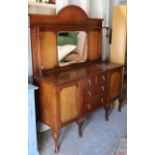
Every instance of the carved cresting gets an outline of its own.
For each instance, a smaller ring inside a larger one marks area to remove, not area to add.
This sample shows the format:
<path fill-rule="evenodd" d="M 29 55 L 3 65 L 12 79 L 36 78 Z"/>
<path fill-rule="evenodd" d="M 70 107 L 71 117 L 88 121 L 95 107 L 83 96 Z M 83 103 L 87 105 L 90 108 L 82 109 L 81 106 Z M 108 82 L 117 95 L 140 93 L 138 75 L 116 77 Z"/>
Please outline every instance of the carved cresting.
<path fill-rule="evenodd" d="M 72 5 L 70 5 L 60 10 L 56 16 L 44 15 L 29 14 L 30 18 L 30 27 L 37 26 L 35 25 L 39 26 L 44 29 L 45 27 L 48 28 L 55 27 L 59 27 L 59 30 L 62 30 L 62 28 L 73 28 L 75 25 L 76 29 L 78 29 L 82 27 L 84 27 L 87 29 L 91 28 L 92 30 L 93 26 L 95 28 L 100 28 L 102 27 L 102 23 L 103 19 L 97 19 L 89 18 L 85 11 L 80 8 L 80 7 Z"/>
<path fill-rule="evenodd" d="M 56 16 L 44 15 L 29 14 L 30 18 L 30 27 L 35 26 L 37 25 L 41 27 L 44 26 L 49 26 L 47 27 L 56 26 L 61 26 L 61 27 L 60 31 L 62 28 L 62 26 L 67 26 L 71 27 L 76 26 L 78 30 L 78 27 L 88 27 L 86 28 L 93 27 L 100 28 L 102 27 L 102 23 L 103 19 L 97 19 L 89 18 L 85 11 L 80 8 L 80 7 L 72 5 L 70 5 L 60 10 Z"/>

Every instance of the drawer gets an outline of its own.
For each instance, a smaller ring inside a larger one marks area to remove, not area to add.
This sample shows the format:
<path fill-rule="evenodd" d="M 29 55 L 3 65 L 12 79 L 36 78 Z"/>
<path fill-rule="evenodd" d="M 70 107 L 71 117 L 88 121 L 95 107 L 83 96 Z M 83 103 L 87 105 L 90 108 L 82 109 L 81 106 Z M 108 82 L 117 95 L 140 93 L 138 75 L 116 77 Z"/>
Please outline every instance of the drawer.
<path fill-rule="evenodd" d="M 82 93 L 82 98 L 84 103 L 87 102 L 92 103 L 94 100 L 95 96 L 95 92 L 93 90 L 89 89 L 87 90 L 83 90 Z"/>
<path fill-rule="evenodd" d="M 106 74 L 104 73 L 100 73 L 102 74 L 98 74 L 97 77 L 97 85 L 104 85 L 106 82 Z"/>
<path fill-rule="evenodd" d="M 97 97 L 95 93 L 95 91 L 91 90 L 93 91 L 89 90 L 87 91 L 83 91 L 83 95 L 82 100 L 83 111 L 84 113 L 92 110 L 93 108 L 94 110 L 94 103 L 96 103 L 97 99 Z"/>
<path fill-rule="evenodd" d="M 94 77 L 90 77 L 90 78 L 85 79 L 82 81 L 82 85 L 83 85 L 82 89 L 85 90 L 93 89 L 93 88 L 95 85 L 95 78 Z"/>
<path fill-rule="evenodd" d="M 91 104 L 87 103 L 83 104 L 83 113 L 86 113 L 92 110 L 93 108 Z"/>
<path fill-rule="evenodd" d="M 101 85 L 96 86 L 94 92 L 95 90 L 95 94 L 101 95 L 105 95 L 106 93 L 106 84 L 99 84 Z"/>
<path fill-rule="evenodd" d="M 95 95 L 97 96 L 91 101 L 87 100 L 84 102 L 83 101 L 82 108 L 83 106 L 82 110 L 83 108 L 83 113 L 87 113 L 88 112 L 96 109 L 100 107 L 102 107 L 106 104 L 106 100 L 104 94 L 103 96 L 99 95 Z"/>
<path fill-rule="evenodd" d="M 96 104 L 99 105 L 104 105 L 106 103 L 106 99 L 105 95 L 99 95 L 97 96 L 97 100 Z"/>

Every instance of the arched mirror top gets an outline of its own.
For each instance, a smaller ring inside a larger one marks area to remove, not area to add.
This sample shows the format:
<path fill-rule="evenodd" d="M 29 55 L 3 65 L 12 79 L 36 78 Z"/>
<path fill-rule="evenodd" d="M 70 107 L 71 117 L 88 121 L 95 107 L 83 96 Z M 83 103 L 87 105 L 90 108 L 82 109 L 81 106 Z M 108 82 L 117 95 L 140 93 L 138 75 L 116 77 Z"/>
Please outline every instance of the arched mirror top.
<path fill-rule="evenodd" d="M 30 26 L 62 26 L 71 26 L 88 27 L 96 27 L 100 28 L 102 27 L 102 23 L 103 19 L 101 19 L 89 18 L 85 11 L 81 8 L 77 6 L 73 5 L 69 5 L 60 10 L 56 16 L 48 15 L 47 15 L 29 14 L 30 20 Z"/>

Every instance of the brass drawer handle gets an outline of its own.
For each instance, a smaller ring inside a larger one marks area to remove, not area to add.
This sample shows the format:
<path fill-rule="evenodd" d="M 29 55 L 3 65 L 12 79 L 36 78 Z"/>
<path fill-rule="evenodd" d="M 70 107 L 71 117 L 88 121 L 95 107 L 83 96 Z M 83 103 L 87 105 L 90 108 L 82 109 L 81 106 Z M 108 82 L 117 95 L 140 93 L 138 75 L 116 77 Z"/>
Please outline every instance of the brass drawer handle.
<path fill-rule="evenodd" d="M 105 82 L 105 76 L 102 76 L 102 78 Z"/>
<path fill-rule="evenodd" d="M 104 102 L 102 96 L 101 98 L 101 102 L 103 105 Z"/>
<path fill-rule="evenodd" d="M 102 91 L 104 91 L 104 86 L 100 87 L 102 88 Z"/>
<path fill-rule="evenodd" d="M 88 83 L 90 86 L 91 84 L 91 80 L 89 78 Z"/>
<path fill-rule="evenodd" d="M 44 69 L 44 66 L 41 66 L 41 69 Z"/>
<path fill-rule="evenodd" d="M 91 96 L 92 96 L 91 91 L 88 91 L 88 95 Z"/>
<path fill-rule="evenodd" d="M 91 105 L 89 104 L 87 104 L 87 107 L 89 111 L 91 109 Z"/>

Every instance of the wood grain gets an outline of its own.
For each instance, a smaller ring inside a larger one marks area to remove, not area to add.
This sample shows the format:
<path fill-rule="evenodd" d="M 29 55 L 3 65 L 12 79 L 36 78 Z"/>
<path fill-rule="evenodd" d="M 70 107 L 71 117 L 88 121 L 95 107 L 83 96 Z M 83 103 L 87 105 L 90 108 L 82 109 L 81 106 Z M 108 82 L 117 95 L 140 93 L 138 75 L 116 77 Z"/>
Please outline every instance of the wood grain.
<path fill-rule="evenodd" d="M 115 64 L 110 64 L 106 65 L 105 63 L 101 63 L 97 64 L 93 64 L 88 66 L 81 65 L 78 69 L 73 67 L 72 70 L 52 72 L 45 75 L 38 76 L 34 76 L 35 85 L 39 86 L 39 93 L 37 97 L 39 101 L 36 106 L 39 107 L 39 119 L 43 122 L 47 124 L 51 127 L 53 131 L 58 131 L 53 133 L 52 132 L 56 146 L 56 150 L 58 150 L 58 138 L 60 135 L 60 129 L 65 126 L 73 122 L 78 121 L 79 132 L 82 136 L 81 125 L 82 123 L 79 122 L 79 120 L 83 119 L 85 115 L 98 109 L 104 107 L 105 111 L 105 118 L 108 120 L 110 104 L 115 99 L 120 97 L 121 93 L 122 83 L 122 71 L 123 65 Z"/>
<path fill-rule="evenodd" d="M 33 60 L 33 68 L 35 76 L 36 74 L 40 75 L 45 71 L 49 69 L 51 70 L 54 69 L 61 70 L 62 68 L 66 68 L 66 66 L 62 66 L 64 67 L 58 65 L 56 35 L 56 33 L 60 31 L 86 31 L 88 34 L 88 59 L 85 63 L 89 63 L 92 61 L 96 61 L 101 62 L 102 52 L 101 44 L 102 42 L 102 34 L 101 36 L 102 28 L 102 23 L 103 19 L 101 19 L 89 18 L 88 16 L 80 7 L 71 5 L 64 8 L 55 16 L 49 15 L 45 15 L 29 14 L 30 20 L 30 28 L 33 33 L 33 30 L 33 29 L 37 29 L 37 33 L 38 34 L 32 33 L 32 37 L 31 38 L 33 43 L 32 48 L 32 55 L 34 55 Z M 69 66 L 75 66 L 80 65 L 75 63 Z"/>
<path fill-rule="evenodd" d="M 41 66 L 40 49 L 39 36 L 38 38 L 39 34 L 39 30 L 38 27 L 33 27 L 35 28 L 31 28 L 31 39 L 32 55 L 32 59 L 33 71 L 33 75 L 40 75 L 41 73 Z"/>
<path fill-rule="evenodd" d="M 41 61 L 41 68 L 44 69 L 54 68 L 57 64 L 57 49 L 55 45 L 56 45 L 56 34 L 53 32 L 41 32 L 40 35 L 40 45 Z"/>
<path fill-rule="evenodd" d="M 73 119 L 74 118 L 76 118 L 78 114 L 78 108 L 77 99 L 77 95 L 79 98 L 77 88 L 74 84 L 73 86 L 66 87 L 61 90 L 60 95 L 61 109 L 60 107 L 61 115 L 60 113 L 61 117 L 61 122 L 66 122 Z"/>
<path fill-rule="evenodd" d="M 100 46 L 99 48 L 100 43 L 99 45 L 99 38 L 100 40 L 99 36 L 99 32 L 97 31 L 92 31 L 88 33 L 88 60 L 90 61 L 94 60 L 98 60 L 99 58 L 99 54 L 100 56 L 99 52 Z"/>
<path fill-rule="evenodd" d="M 110 96 L 110 100 L 111 100 L 121 95 L 122 83 L 122 77 L 121 70 L 117 70 L 110 73 L 110 78 L 109 83 L 110 81 L 110 86 L 109 90 L 111 90 L 109 92 Z"/>
<path fill-rule="evenodd" d="M 29 14 L 30 18 L 30 25 L 33 26 L 39 25 L 41 26 L 45 25 L 52 26 L 52 25 L 59 26 L 72 26 L 87 27 L 85 26 L 92 27 L 98 27 L 102 26 L 102 19 L 89 18 L 85 11 L 80 8 L 80 7 L 74 5 L 70 5 L 65 7 L 61 10 L 60 10 L 56 16 L 45 15 Z"/>
<path fill-rule="evenodd" d="M 80 8 L 76 6 L 70 6 L 66 7 L 59 12 L 57 16 L 39 15 L 30 15 L 30 25 L 32 41 L 33 70 L 33 76 L 34 82 L 39 88 L 39 89 L 36 95 L 37 103 L 38 118 L 44 123 L 49 125 L 52 129 L 52 134 L 55 144 L 55 151 L 58 152 L 59 150 L 59 139 L 61 132 L 61 128 L 71 123 L 77 121 L 79 130 L 79 135 L 82 135 L 82 125 L 84 121 L 84 117 L 87 113 L 95 111 L 98 108 L 104 107 L 105 111 L 105 117 L 108 121 L 109 112 L 109 108 L 112 100 L 120 97 L 121 92 L 122 76 L 123 72 L 122 71 L 123 65 L 110 63 L 109 64 L 101 62 L 102 42 L 102 37 L 101 33 L 102 27 L 102 19 L 95 19 L 89 18 L 85 12 Z M 86 31 L 88 34 L 88 61 L 84 63 L 80 63 L 63 67 L 57 66 L 56 37 L 55 34 L 59 31 L 64 31 L 62 30 L 71 31 Z"/>
<path fill-rule="evenodd" d="M 40 81 L 35 80 L 34 83 L 39 86 L 39 93 L 37 97 L 39 98 L 39 99 L 36 106 L 37 106 L 37 111 L 39 120 L 40 120 L 46 124 L 47 124 L 52 127 L 55 127 L 57 122 L 57 120 L 56 115 L 58 114 L 57 111 L 56 96 L 55 98 L 56 94 L 56 89 L 54 87 L 47 85 L 49 84 L 43 83 L 38 82 Z"/>

